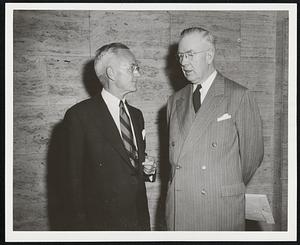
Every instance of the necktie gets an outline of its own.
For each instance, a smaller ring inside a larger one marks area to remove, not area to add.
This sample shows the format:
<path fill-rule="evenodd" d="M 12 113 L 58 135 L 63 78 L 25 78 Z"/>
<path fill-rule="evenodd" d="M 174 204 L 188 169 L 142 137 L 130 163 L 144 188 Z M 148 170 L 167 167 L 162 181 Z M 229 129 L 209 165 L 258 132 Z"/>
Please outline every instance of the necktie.
<path fill-rule="evenodd" d="M 200 83 L 196 88 L 193 94 L 193 104 L 195 112 L 196 114 L 199 109 L 201 105 L 201 97 L 200 90 L 202 87 Z"/>
<path fill-rule="evenodd" d="M 125 109 L 123 101 L 120 101 L 120 105 L 119 103 L 120 109 L 120 125 L 123 142 L 126 150 L 129 156 L 129 157 L 131 164 L 135 167 L 137 166 L 138 154 L 136 148 L 134 144 L 133 137 L 133 133 L 131 128 L 130 119 Z"/>

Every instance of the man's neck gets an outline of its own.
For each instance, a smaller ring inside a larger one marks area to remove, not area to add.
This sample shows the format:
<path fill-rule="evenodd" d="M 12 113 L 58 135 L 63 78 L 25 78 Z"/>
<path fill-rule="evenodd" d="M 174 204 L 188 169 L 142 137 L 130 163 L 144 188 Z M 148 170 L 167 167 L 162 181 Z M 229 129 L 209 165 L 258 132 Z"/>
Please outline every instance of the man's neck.
<path fill-rule="evenodd" d="M 208 71 L 205 77 L 206 78 L 204 78 L 200 80 L 195 82 L 194 84 L 198 84 L 196 85 L 201 84 L 202 85 L 206 80 L 207 82 L 207 80 L 212 74 L 213 73 L 216 71 L 214 67 Z"/>
<path fill-rule="evenodd" d="M 116 97 L 120 100 L 124 100 L 126 95 L 127 94 L 121 93 L 107 86 L 105 86 L 104 89 L 112 95 Z"/>

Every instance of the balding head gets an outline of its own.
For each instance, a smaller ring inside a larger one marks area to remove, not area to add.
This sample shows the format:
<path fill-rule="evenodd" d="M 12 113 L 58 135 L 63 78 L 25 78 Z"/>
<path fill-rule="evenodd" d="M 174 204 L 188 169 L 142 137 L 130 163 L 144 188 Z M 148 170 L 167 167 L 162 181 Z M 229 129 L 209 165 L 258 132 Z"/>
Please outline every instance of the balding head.
<path fill-rule="evenodd" d="M 190 28 L 185 29 L 181 32 L 180 37 L 181 39 L 186 36 L 192 34 L 197 33 L 199 34 L 199 38 L 204 41 L 208 42 L 211 46 L 211 48 L 215 49 L 215 38 L 210 32 L 203 28 L 199 27 L 192 27 Z"/>
<path fill-rule="evenodd" d="M 97 75 L 97 76 L 102 84 L 103 85 L 107 82 L 106 69 L 107 67 L 110 63 L 111 58 L 117 55 L 120 50 L 129 50 L 129 48 L 125 45 L 121 43 L 112 43 L 105 45 L 100 48 L 96 51 L 96 54 L 94 60 L 94 68 Z"/>

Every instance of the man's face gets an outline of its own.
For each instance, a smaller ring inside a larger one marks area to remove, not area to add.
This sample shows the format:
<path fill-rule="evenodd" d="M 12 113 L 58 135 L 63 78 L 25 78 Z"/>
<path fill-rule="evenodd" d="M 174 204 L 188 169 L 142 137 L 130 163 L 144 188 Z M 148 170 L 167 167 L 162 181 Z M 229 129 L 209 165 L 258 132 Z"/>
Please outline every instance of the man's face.
<path fill-rule="evenodd" d="M 202 81 L 207 78 L 209 70 L 208 58 L 207 57 L 207 52 L 210 48 L 210 44 L 206 41 L 202 39 L 200 33 L 190 33 L 183 37 L 179 42 L 178 49 L 178 53 L 181 58 L 179 61 L 184 75 L 190 82 L 195 83 L 203 82 Z"/>
<path fill-rule="evenodd" d="M 136 60 L 134 56 L 130 51 L 125 49 L 122 49 L 118 51 L 118 55 L 115 56 L 115 60 L 113 68 L 114 68 L 115 80 L 115 86 L 118 91 L 122 94 L 124 94 L 138 90 L 137 89 L 137 79 L 140 75 L 138 66 L 137 65 Z"/>

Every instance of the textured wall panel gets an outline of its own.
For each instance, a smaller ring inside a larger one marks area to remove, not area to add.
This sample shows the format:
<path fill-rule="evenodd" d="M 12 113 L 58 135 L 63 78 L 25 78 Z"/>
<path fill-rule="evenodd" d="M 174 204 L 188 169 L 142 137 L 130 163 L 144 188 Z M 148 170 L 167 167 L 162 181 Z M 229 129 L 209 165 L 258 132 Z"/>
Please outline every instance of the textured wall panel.
<path fill-rule="evenodd" d="M 241 33 L 241 58 L 268 58 L 275 61 L 276 35 L 276 13 L 271 11 L 264 11 L 258 12 L 252 11 L 244 12 L 244 16 L 241 20 L 241 29 L 243 30 Z"/>
<path fill-rule="evenodd" d="M 14 210 L 14 230 L 48 230 L 47 217 L 47 192 L 45 184 L 46 180 L 46 160 L 37 154 L 25 154 L 23 155 L 14 155 L 14 169 L 13 167 L 14 174 L 13 183 L 14 189 L 13 194 Z"/>
<path fill-rule="evenodd" d="M 270 90 L 270 86 L 274 86 L 274 82 L 275 76 L 274 72 L 275 66 L 275 62 L 269 62 L 266 60 L 249 60 L 245 61 L 236 62 L 224 61 L 216 61 L 216 68 L 226 76 L 231 79 L 237 82 L 253 91 L 257 91 L 267 93 L 275 93 Z"/>
<path fill-rule="evenodd" d="M 75 55 L 73 56 L 82 55 L 90 55 L 89 40 L 89 18 L 88 11 L 26 11 L 14 10 L 14 52 L 16 53 L 38 55 Z"/>
<path fill-rule="evenodd" d="M 173 93 L 173 88 L 168 81 L 168 77 L 166 73 L 166 62 L 163 60 L 140 59 L 141 67 L 141 76 L 138 81 L 138 88 L 137 92 L 128 95 L 128 101 L 133 105 L 140 109 L 143 113 L 145 121 L 145 126 L 147 134 L 147 149 L 148 153 L 156 157 L 159 156 L 159 130 L 164 122 L 161 118 L 166 119 L 166 115 L 162 110 L 166 105 L 167 100 L 169 96 Z M 167 132 L 160 132 L 162 134 Z"/>
<path fill-rule="evenodd" d="M 36 104 L 40 105 L 43 104 L 48 105 L 48 86 L 47 79 L 46 70 L 41 57 L 33 56 L 23 56 L 15 55 L 14 60 L 14 87 L 13 85 L 14 93 L 14 103 L 18 103 L 25 104 L 23 103 Z"/>
<path fill-rule="evenodd" d="M 86 84 L 84 79 L 83 74 L 85 74 L 85 64 L 89 59 L 89 57 L 53 57 L 46 57 L 45 61 L 47 69 L 47 74 L 49 82 L 49 104 L 73 104 L 89 97 L 87 93 Z"/>
<path fill-rule="evenodd" d="M 160 105 L 162 102 L 166 102 L 169 96 L 173 93 L 173 89 L 168 80 L 168 77 L 166 73 L 166 60 L 140 59 L 141 75 L 138 79 L 138 90 L 134 93 L 128 95 L 128 99 L 132 100 L 132 103 L 137 105 L 143 105 L 140 103 L 147 102 L 151 102 L 156 105 Z"/>
<path fill-rule="evenodd" d="M 14 148 L 19 149 L 23 149 L 23 152 L 19 152 L 15 151 L 15 154 L 27 152 L 25 153 L 29 154 L 33 154 L 38 153 L 45 154 L 47 147 L 48 137 L 50 132 L 49 131 L 47 119 L 48 108 L 43 106 L 35 105 L 28 105 L 14 105 Z M 25 143 L 25 145 L 21 144 Z"/>
<path fill-rule="evenodd" d="M 287 220 L 288 206 L 288 83 L 289 79 L 288 72 L 288 50 L 289 52 L 288 43 L 288 26 L 289 22 L 287 16 L 284 16 L 283 21 L 283 61 L 282 88 L 281 86 L 282 92 L 282 119 L 281 123 L 282 129 L 282 139 L 281 150 L 282 154 L 281 181 L 282 206 L 281 215 L 281 231 L 287 231 L 287 226 L 288 218 Z M 291 78 L 290 81 L 296 83 L 296 81 L 291 81 Z"/>
<path fill-rule="evenodd" d="M 91 33 L 92 57 L 96 50 L 103 45 L 112 42 L 121 42 L 129 46 L 134 52 L 137 58 L 146 58 L 155 59 L 164 58 L 169 44 L 169 31 L 170 25 L 168 12 L 158 11 L 141 11 L 137 12 L 133 11 L 115 11 L 111 12 L 101 11 L 91 11 Z"/>
<path fill-rule="evenodd" d="M 157 230 L 157 210 L 159 207 L 159 205 L 158 200 L 160 196 L 160 184 L 159 180 L 155 180 L 157 181 L 153 183 L 146 183 L 147 194 L 148 202 L 148 206 L 151 214 L 150 216 L 150 220 L 151 230 Z"/>
<path fill-rule="evenodd" d="M 216 37 L 216 45 L 217 49 L 216 54 L 216 60 L 224 60 L 229 61 L 236 60 L 240 60 L 240 40 L 241 26 L 240 24 L 241 20 L 239 16 L 230 11 L 226 12 L 226 11 L 219 12 L 213 11 L 171 11 L 171 42 L 178 42 L 180 34 L 183 29 L 195 26 L 199 26 L 211 31 Z"/>

